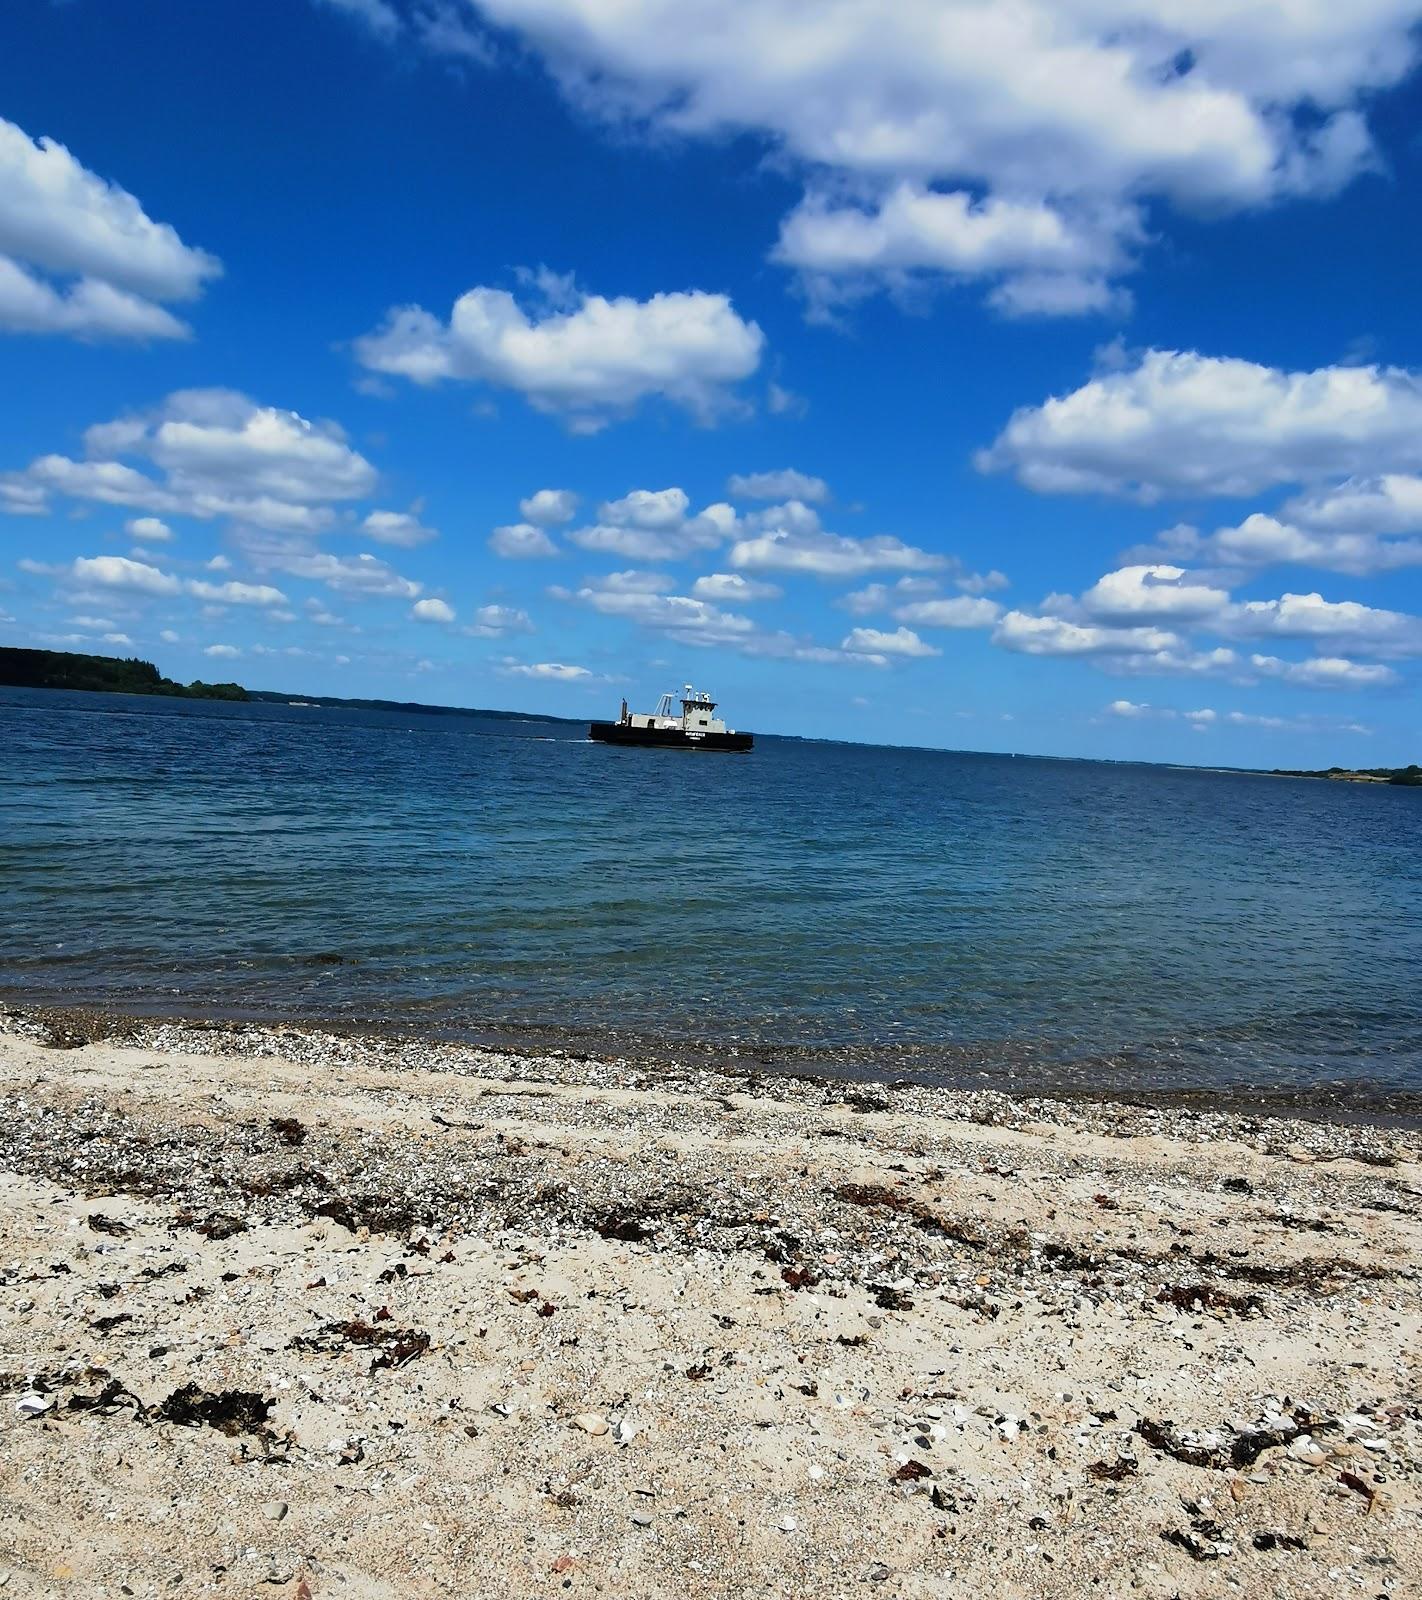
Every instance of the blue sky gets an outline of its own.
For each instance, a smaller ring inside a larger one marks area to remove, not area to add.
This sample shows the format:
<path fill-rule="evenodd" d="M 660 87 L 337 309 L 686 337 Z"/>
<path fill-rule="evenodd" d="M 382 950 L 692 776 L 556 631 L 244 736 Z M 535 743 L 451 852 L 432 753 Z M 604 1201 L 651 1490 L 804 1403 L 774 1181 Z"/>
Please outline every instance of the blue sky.
<path fill-rule="evenodd" d="M 689 679 L 712 689 L 742 728 L 957 747 L 1256 765 L 1402 762 L 1422 752 L 1415 688 L 1422 654 L 1422 392 L 1418 321 L 1417 0 L 1256 8 L 1172 0 L 896 0 L 895 5 L 558 0 L 314 0 L 197 6 L 11 0 L 0 32 L 0 642 L 142 654 L 176 677 L 233 678 L 260 687 L 595 715 Z"/>

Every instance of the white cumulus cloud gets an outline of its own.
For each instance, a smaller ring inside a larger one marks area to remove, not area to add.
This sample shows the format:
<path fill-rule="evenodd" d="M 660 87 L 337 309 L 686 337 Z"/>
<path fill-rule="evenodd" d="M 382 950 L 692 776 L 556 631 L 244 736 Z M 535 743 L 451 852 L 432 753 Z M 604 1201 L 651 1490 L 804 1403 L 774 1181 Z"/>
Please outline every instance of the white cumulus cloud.
<path fill-rule="evenodd" d="M 451 624 L 457 618 L 454 609 L 442 599 L 430 597 L 417 601 L 411 608 L 411 618 L 420 621 Z"/>
<path fill-rule="evenodd" d="M 363 532 L 375 542 L 403 548 L 412 548 L 437 538 L 437 531 L 422 525 L 416 515 L 375 509 L 365 517 L 360 525 Z"/>
<path fill-rule="evenodd" d="M 1233 649 L 1223 646 L 1197 650 L 1178 642 L 1169 646 L 1128 650 L 1123 653 L 1103 653 L 1098 658 L 1098 664 L 1105 670 L 1115 675 L 1138 676 L 1170 676 L 1228 678 L 1234 681 L 1248 681 L 1248 674 L 1243 671 L 1238 654 Z"/>
<path fill-rule="evenodd" d="M 1422 532 L 1422 475 L 1390 472 L 1366 479 L 1351 478 L 1322 491 L 1294 499 L 1285 508 L 1285 514 L 1306 527 L 1319 532 L 1374 534 L 1381 536 Z"/>
<path fill-rule="evenodd" d="M 967 629 L 990 626 L 996 622 L 1002 614 L 1003 608 L 997 603 L 984 597 L 961 596 L 908 602 L 894 609 L 893 614 L 896 620 L 923 626 L 959 629 Z"/>
<path fill-rule="evenodd" d="M 690 499 L 679 486 L 656 491 L 636 489 L 617 500 L 605 502 L 598 507 L 598 522 L 569 531 L 567 537 L 571 543 L 591 552 L 614 555 L 630 560 L 655 562 L 679 559 L 720 546 L 739 528 L 739 520 L 731 506 L 718 502 L 690 517 Z"/>
<path fill-rule="evenodd" d="M 530 633 L 534 631 L 533 623 L 527 612 L 521 609 L 493 603 L 476 608 L 472 621 L 463 631 L 472 637 L 502 637 L 512 633 Z"/>
<path fill-rule="evenodd" d="M 152 220 L 135 197 L 87 169 L 61 144 L 47 137 L 33 139 L 15 124 L 0 117 L 0 330 L 139 340 L 187 337 L 189 328 L 157 302 L 193 300 L 222 267 L 215 258 L 184 243 L 172 226 Z"/>
<path fill-rule="evenodd" d="M 335 592 L 358 597 L 416 599 L 422 593 L 423 585 L 398 573 L 385 562 L 365 551 L 355 556 L 337 556 L 314 546 L 307 540 L 243 529 L 236 536 L 238 545 L 251 566 L 258 572 L 274 571 L 326 585 Z"/>
<path fill-rule="evenodd" d="M 276 587 L 233 581 L 215 583 L 200 579 L 183 579 L 145 562 L 126 557 L 104 556 L 77 558 L 65 568 L 47 568 L 37 563 L 28 563 L 27 570 L 58 576 L 64 586 L 90 592 L 101 589 L 124 592 L 137 596 L 166 597 L 186 594 L 218 607 L 233 605 L 272 607 L 287 605 L 287 596 Z"/>
<path fill-rule="evenodd" d="M 1311 687 L 1356 689 L 1392 686 L 1399 681 L 1399 675 L 1392 668 L 1376 663 L 1358 663 L 1342 657 L 1318 656 L 1300 661 L 1286 661 L 1275 657 L 1256 654 L 1250 657 L 1250 666 L 1261 675 L 1293 684 Z"/>
<path fill-rule="evenodd" d="M 1106 622 L 1128 624 L 1157 621 L 1184 623 L 1216 617 L 1229 605 L 1229 591 L 1203 582 L 1192 582 L 1185 569 L 1164 564 L 1126 566 L 1102 577 L 1081 596 L 1081 607 L 1092 617 Z"/>
<path fill-rule="evenodd" d="M 745 603 L 777 599 L 783 592 L 778 586 L 736 574 L 713 573 L 698 577 L 692 587 L 691 592 L 694 597 L 718 603 Z"/>
<path fill-rule="evenodd" d="M 815 511 L 800 501 L 791 501 L 755 514 L 749 521 L 754 533 L 735 542 L 728 557 L 732 566 L 746 569 L 809 573 L 823 578 L 858 577 L 877 571 L 928 572 L 948 567 L 948 558 L 922 550 L 892 536 L 880 535 L 857 539 L 824 530 Z"/>
<path fill-rule="evenodd" d="M 189 579 L 183 585 L 186 593 L 212 603 L 274 607 L 287 605 L 287 597 L 281 590 L 269 585 L 255 585 L 238 581 L 227 581 L 219 584 Z"/>
<path fill-rule="evenodd" d="M 558 589 L 554 595 L 667 636 L 680 645 L 726 648 L 751 657 L 814 662 L 884 666 L 888 658 L 883 653 L 865 654 L 820 645 L 782 630 L 762 629 L 749 617 L 727 610 L 703 597 L 666 593 L 667 583 L 661 574 L 628 571 L 593 580 L 574 593 Z"/>
<path fill-rule="evenodd" d="M 563 524 L 571 520 L 575 514 L 579 501 L 578 495 L 569 490 L 545 488 L 520 501 L 519 509 L 524 521 L 543 527 Z"/>
<path fill-rule="evenodd" d="M 1072 315 L 1123 308 L 1124 296 L 1110 281 L 1130 263 L 1129 247 L 1144 233 L 1134 208 L 1123 206 L 1064 209 L 1041 199 L 978 198 L 962 190 L 945 192 L 904 180 L 866 205 L 840 203 L 822 191 L 814 191 L 783 221 L 775 257 L 804 274 L 815 301 L 830 304 L 865 292 L 881 283 L 906 284 L 925 273 L 996 282 L 991 299 L 1000 310 L 1012 315 Z"/>
<path fill-rule="evenodd" d="M 125 528 L 132 538 L 143 543 L 169 543 L 173 537 L 171 528 L 159 518 L 148 516 L 129 519 L 125 524 Z"/>
<path fill-rule="evenodd" d="M 689 498 L 681 488 L 673 487 L 655 491 L 635 489 L 617 500 L 605 502 L 599 507 L 599 521 L 657 531 L 669 531 L 681 527 L 689 507 Z"/>
<path fill-rule="evenodd" d="M 543 528 L 530 523 L 518 523 L 496 527 L 487 542 L 493 552 L 503 558 L 518 560 L 552 558 L 559 554 L 557 545 Z"/>
<path fill-rule="evenodd" d="M 907 657 L 927 657 L 940 655 L 941 651 L 923 640 L 911 629 L 902 626 L 891 632 L 867 627 L 855 627 L 842 641 L 841 648 L 853 654 L 877 654 Z"/>
<path fill-rule="evenodd" d="M 105 283 L 85 280 L 67 289 L 57 288 L 4 256 L 0 256 L 0 332 L 67 335 L 82 339 L 182 339 L 191 336 L 187 326 L 162 307 Z"/>
<path fill-rule="evenodd" d="M 1152 719 L 1167 720 L 1181 719 L 1194 732 L 1204 733 L 1222 727 L 1258 729 L 1268 731 L 1290 731 L 1367 734 L 1370 730 L 1358 724 L 1311 717 L 1285 717 L 1271 714 L 1243 712 L 1236 710 L 1221 713 L 1210 707 L 1180 711 L 1169 707 L 1157 707 L 1148 703 L 1119 699 L 1105 707 L 1105 715 L 1126 720 Z"/>
<path fill-rule="evenodd" d="M 1385 657 L 1422 655 L 1422 617 L 1369 606 L 1357 601 L 1330 602 L 1317 592 L 1302 594 L 1287 593 L 1276 599 L 1248 601 L 1233 607 L 1220 627 L 1237 637 L 1307 639 Z"/>
<path fill-rule="evenodd" d="M 705 643 L 729 642 L 756 632 L 751 619 L 724 610 L 700 599 L 614 584 L 593 583 L 582 587 L 574 597 L 582 604 L 605 615 L 620 617 L 674 636 L 690 636 L 694 642 Z"/>
<path fill-rule="evenodd" d="M 1299 565 L 1358 576 L 1369 576 L 1422 564 L 1422 537 L 1388 537 L 1373 531 L 1334 531 L 1326 527 L 1301 526 L 1266 513 L 1254 512 L 1234 526 L 1224 526 L 1207 535 L 1185 524 L 1164 530 L 1152 544 L 1127 553 L 1132 556 L 1176 558 L 1198 563 L 1259 568 L 1275 565 Z M 1326 493 L 1311 504 L 1321 508 L 1329 504 Z"/>
<path fill-rule="evenodd" d="M 581 666 L 553 662 L 523 663 L 508 660 L 497 669 L 504 675 L 524 677 L 547 681 L 570 682 L 594 677 L 589 668 Z"/>
<path fill-rule="evenodd" d="M 43 485 L 25 481 L 21 475 L 0 473 L 0 511 L 8 515 L 23 516 L 44 516 L 50 513 L 47 489 Z"/>
<path fill-rule="evenodd" d="M 746 474 L 734 474 L 727 480 L 726 491 L 731 499 L 743 499 L 782 501 L 794 499 L 807 504 L 822 504 L 830 498 L 829 488 L 824 479 L 793 469 L 779 469 Z"/>
<path fill-rule="evenodd" d="M 331 504 L 368 495 L 378 482 L 374 466 L 347 443 L 343 432 L 334 422 L 312 422 L 293 412 L 260 405 L 234 390 L 177 390 L 156 407 L 92 426 L 85 431 L 86 460 L 51 454 L 39 457 L 25 470 L 0 476 L 0 487 L 47 496 L 56 494 L 164 515 L 186 515 L 206 520 L 221 516 L 249 526 L 291 533 L 315 533 L 332 522 Z M 158 468 L 159 477 L 132 465 L 134 459 Z"/>
<path fill-rule="evenodd" d="M 647 398 L 662 398 L 708 420 L 726 407 L 737 384 L 757 370 L 764 341 L 759 327 L 740 318 L 725 295 L 696 291 L 656 294 L 646 301 L 581 294 L 574 309 L 544 305 L 529 313 L 508 291 L 479 286 L 457 299 L 447 324 L 418 305 L 393 309 L 380 329 L 355 341 L 356 358 L 367 368 L 426 384 L 447 380 L 477 381 L 519 392 L 538 410 L 563 416 L 576 430 L 591 431 L 630 413 Z"/>
<path fill-rule="evenodd" d="M 538 52 L 572 104 L 624 130 L 642 123 L 663 136 L 757 135 L 783 168 L 806 175 L 811 197 L 787 222 L 781 256 L 826 276 L 892 278 L 904 265 L 957 274 L 993 261 L 1009 306 L 1078 310 L 1135 239 L 1135 226 L 1114 232 L 1109 220 L 1157 198 L 1196 214 L 1254 208 L 1284 197 L 1332 193 L 1376 161 L 1366 117 L 1372 93 L 1402 82 L 1417 61 L 1416 0 L 1353 0 L 1349 5 L 1184 3 L 1173 0 L 910 0 L 874 6 L 859 0 L 760 0 L 728 9 L 723 0 L 477 0 L 477 14 Z M 1104 236 L 1093 250 L 1076 239 L 1094 230 Z"/>
<path fill-rule="evenodd" d="M 1422 464 L 1422 383 L 1408 370 L 1375 366 L 1337 366 L 1293 373 L 1243 360 L 1153 348 L 1126 365 L 1099 373 L 1075 391 L 1017 411 L 992 446 L 977 455 L 980 470 L 1012 470 L 1026 486 L 1042 493 L 1100 493 L 1131 496 L 1148 501 L 1168 495 L 1246 496 L 1283 483 L 1313 484 L 1327 478 Z"/>
<path fill-rule="evenodd" d="M 181 592 L 182 584 L 178 578 L 146 563 L 119 556 L 100 556 L 75 559 L 69 571 L 76 582 L 83 586 L 130 591 L 150 595 L 175 595 Z"/>
<path fill-rule="evenodd" d="M 1034 616 L 1017 609 L 1003 614 L 992 636 L 993 644 L 1020 653 L 1042 656 L 1088 656 L 1116 653 L 1171 651 L 1181 645 L 1178 635 L 1156 627 L 1110 627 L 1078 624 L 1056 616 Z"/>

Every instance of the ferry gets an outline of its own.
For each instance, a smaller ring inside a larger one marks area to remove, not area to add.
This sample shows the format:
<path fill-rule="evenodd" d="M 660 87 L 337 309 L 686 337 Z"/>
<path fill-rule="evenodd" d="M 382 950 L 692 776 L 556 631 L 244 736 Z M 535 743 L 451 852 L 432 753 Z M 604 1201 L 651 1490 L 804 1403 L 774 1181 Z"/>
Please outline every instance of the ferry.
<path fill-rule="evenodd" d="M 653 713 L 630 713 L 626 699 L 622 699 L 620 714 L 616 721 L 596 721 L 590 724 L 589 735 L 593 741 L 616 745 L 653 746 L 667 748 L 746 752 L 753 748 L 753 735 L 727 728 L 724 721 L 713 716 L 717 705 L 705 692 L 696 690 L 689 684 L 684 686 L 679 696 L 668 692 L 662 696 Z M 675 709 L 679 700 L 681 709 L 679 715 Z"/>

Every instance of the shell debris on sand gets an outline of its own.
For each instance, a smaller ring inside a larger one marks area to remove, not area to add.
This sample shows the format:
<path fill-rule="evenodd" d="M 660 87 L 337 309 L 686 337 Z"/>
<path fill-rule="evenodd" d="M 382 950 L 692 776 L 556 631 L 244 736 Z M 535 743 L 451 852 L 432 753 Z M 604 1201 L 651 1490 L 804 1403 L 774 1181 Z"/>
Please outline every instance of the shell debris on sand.
<path fill-rule="evenodd" d="M 289 1029 L 136 1024 L 101 1042 L 51 1050 L 43 1022 L 12 1016 L 0 1028 L 8 1116 L 0 1134 L 0 1442 L 8 1468 L 0 1522 L 10 1593 L 48 1593 L 61 1566 L 80 1592 L 153 1594 L 172 1572 L 191 1593 L 408 1594 L 837 1595 L 938 1593 L 1216 1595 L 1406 1594 L 1422 1565 L 1422 1403 L 1415 1355 L 1422 1332 L 1422 1178 L 1414 1134 L 1384 1128 L 876 1086 L 851 1101 L 842 1084 L 485 1050 Z"/>

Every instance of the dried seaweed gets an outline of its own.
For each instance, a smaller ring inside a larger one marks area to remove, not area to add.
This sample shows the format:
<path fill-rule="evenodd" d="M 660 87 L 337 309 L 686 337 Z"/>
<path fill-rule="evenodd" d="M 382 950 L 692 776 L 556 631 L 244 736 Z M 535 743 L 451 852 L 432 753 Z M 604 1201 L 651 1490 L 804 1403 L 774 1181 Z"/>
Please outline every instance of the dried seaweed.
<path fill-rule="evenodd" d="M 869 1287 L 874 1296 L 875 1304 L 882 1309 L 894 1311 L 913 1310 L 915 1302 L 907 1293 L 889 1285 L 871 1285 Z"/>
<path fill-rule="evenodd" d="M 985 1235 L 963 1223 L 948 1219 L 923 1202 L 885 1184 L 841 1184 L 831 1191 L 834 1198 L 844 1203 L 867 1207 L 887 1209 L 905 1216 L 924 1232 L 948 1239 L 974 1250 L 985 1249 L 990 1242 Z"/>
<path fill-rule="evenodd" d="M 1263 1552 L 1280 1549 L 1303 1551 L 1309 1548 L 1307 1542 L 1300 1537 L 1268 1530 L 1261 1530 L 1254 1535 L 1251 1541 L 1254 1549 Z"/>
<path fill-rule="evenodd" d="M 315 1215 L 330 1218 L 353 1233 L 364 1227 L 372 1233 L 407 1235 L 415 1228 L 428 1223 L 428 1216 L 417 1212 L 407 1201 L 369 1193 L 336 1197 L 315 1207 Z"/>
<path fill-rule="evenodd" d="M 148 1409 L 141 1400 L 116 1379 L 110 1379 L 99 1393 L 92 1395 L 71 1394 L 66 1404 L 67 1411 L 90 1412 L 106 1416 L 113 1415 L 125 1408 L 132 1408 L 136 1420 L 148 1420 Z"/>
<path fill-rule="evenodd" d="M 1233 1468 L 1242 1469 L 1253 1465 L 1266 1450 L 1288 1445 L 1302 1434 L 1325 1424 L 1297 1413 L 1295 1421 L 1282 1427 L 1251 1429 L 1236 1433 L 1228 1448 L 1214 1448 L 1186 1443 L 1172 1423 L 1142 1418 L 1135 1424 L 1135 1431 L 1153 1448 L 1189 1465 L 1217 1469 Z"/>
<path fill-rule="evenodd" d="M 241 1183 L 242 1189 L 248 1194 L 260 1197 L 289 1192 L 297 1188 L 308 1187 L 324 1190 L 331 1189 L 331 1182 L 322 1171 L 302 1164 L 245 1179 Z"/>
<path fill-rule="evenodd" d="M 1261 1314 L 1264 1309 L 1263 1300 L 1256 1294 L 1234 1294 L 1216 1286 L 1203 1283 L 1187 1283 L 1160 1287 L 1155 1297 L 1156 1303 L 1169 1304 L 1182 1311 L 1191 1311 L 1198 1307 L 1208 1310 L 1226 1310 L 1239 1315 Z"/>
<path fill-rule="evenodd" d="M 170 1422 L 183 1426 L 208 1426 L 229 1436 L 269 1434 L 268 1417 L 276 1402 L 251 1391 L 231 1389 L 209 1394 L 191 1380 L 155 1407 L 148 1408 L 147 1414 L 152 1420 Z"/>
<path fill-rule="evenodd" d="M 1163 1531 L 1161 1536 L 1164 1540 L 1181 1548 L 1194 1560 L 1200 1562 L 1218 1560 L 1223 1553 L 1216 1543 L 1223 1531 L 1216 1523 L 1196 1523 L 1190 1531 L 1174 1530 Z"/>
<path fill-rule="evenodd" d="M 426 1353 L 431 1347 L 431 1336 L 424 1330 L 373 1325 L 358 1318 L 342 1322 L 327 1323 L 313 1333 L 296 1336 L 288 1348 L 333 1353 L 352 1347 L 376 1348 L 379 1352 L 372 1361 L 370 1371 L 398 1368 Z M 382 1321 L 382 1314 L 377 1312 L 377 1322 Z"/>

